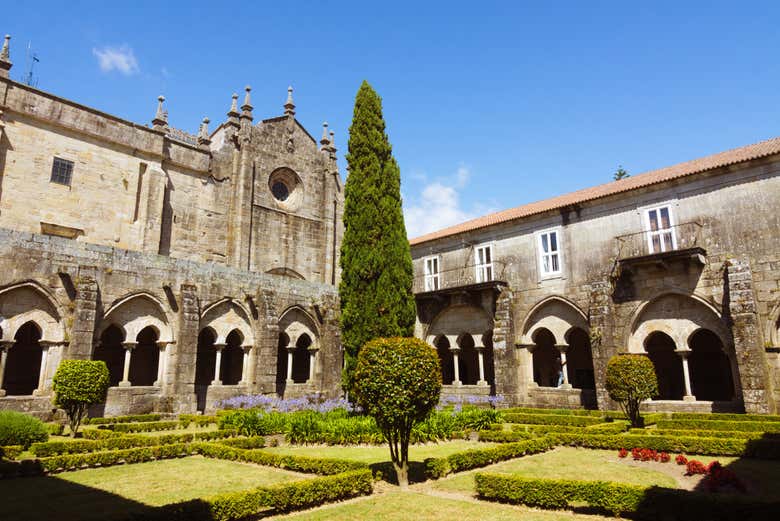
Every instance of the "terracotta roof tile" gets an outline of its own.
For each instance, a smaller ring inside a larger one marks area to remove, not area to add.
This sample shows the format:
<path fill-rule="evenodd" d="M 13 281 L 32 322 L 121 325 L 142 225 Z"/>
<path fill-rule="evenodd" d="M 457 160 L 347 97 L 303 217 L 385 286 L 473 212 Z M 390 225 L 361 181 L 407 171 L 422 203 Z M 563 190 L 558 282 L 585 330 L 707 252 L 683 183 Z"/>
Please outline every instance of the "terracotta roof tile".
<path fill-rule="evenodd" d="M 593 200 L 721 167 L 780 153 L 780 137 L 768 140 L 667 167 L 632 176 L 625 179 L 596 186 L 490 214 L 411 239 L 409 244 L 416 245 L 438 239 L 503 223 L 575 204 Z"/>

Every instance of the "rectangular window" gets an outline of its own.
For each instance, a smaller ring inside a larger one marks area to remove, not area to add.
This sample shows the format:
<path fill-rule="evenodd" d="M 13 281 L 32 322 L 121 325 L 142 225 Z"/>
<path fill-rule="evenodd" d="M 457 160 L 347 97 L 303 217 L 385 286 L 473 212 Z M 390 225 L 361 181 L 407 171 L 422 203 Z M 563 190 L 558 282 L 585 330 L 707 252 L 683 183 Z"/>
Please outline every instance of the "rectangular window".
<path fill-rule="evenodd" d="M 478 283 L 492 281 L 493 277 L 492 247 L 488 245 L 477 247 L 475 251 L 476 282 Z"/>
<path fill-rule="evenodd" d="M 439 259 L 438 255 L 433 257 L 424 258 L 424 279 L 425 291 L 434 291 L 440 289 L 440 274 Z"/>
<path fill-rule="evenodd" d="M 74 162 L 55 157 L 53 163 L 50 182 L 70 186 L 73 172 Z"/>
<path fill-rule="evenodd" d="M 561 257 L 559 236 L 558 231 L 550 231 L 539 234 L 539 244 L 540 266 L 542 276 L 556 275 L 561 273 Z"/>
<path fill-rule="evenodd" d="M 670 206 L 663 206 L 646 210 L 646 227 L 648 248 L 650 254 L 670 251 L 676 249 L 676 239 L 674 229 L 674 225 Z"/>

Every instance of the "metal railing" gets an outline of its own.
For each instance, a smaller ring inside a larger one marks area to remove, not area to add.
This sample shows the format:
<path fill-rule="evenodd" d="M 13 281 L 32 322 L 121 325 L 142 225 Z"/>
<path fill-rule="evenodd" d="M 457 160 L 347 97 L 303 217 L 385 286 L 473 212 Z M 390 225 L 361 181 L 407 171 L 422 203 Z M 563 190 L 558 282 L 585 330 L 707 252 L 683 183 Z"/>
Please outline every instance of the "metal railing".
<path fill-rule="evenodd" d="M 414 277 L 413 289 L 414 293 L 418 293 L 442 290 L 495 281 L 506 281 L 505 275 L 506 265 L 498 260 L 486 265 L 479 265 L 471 264 L 461 267 L 442 270 L 436 275 L 418 275 Z"/>
<path fill-rule="evenodd" d="M 637 232 L 616 237 L 618 244 L 618 260 L 621 260 L 688 249 L 701 246 L 702 242 L 701 231 L 703 226 L 698 222 L 689 222 L 672 226 L 661 230 Z"/>

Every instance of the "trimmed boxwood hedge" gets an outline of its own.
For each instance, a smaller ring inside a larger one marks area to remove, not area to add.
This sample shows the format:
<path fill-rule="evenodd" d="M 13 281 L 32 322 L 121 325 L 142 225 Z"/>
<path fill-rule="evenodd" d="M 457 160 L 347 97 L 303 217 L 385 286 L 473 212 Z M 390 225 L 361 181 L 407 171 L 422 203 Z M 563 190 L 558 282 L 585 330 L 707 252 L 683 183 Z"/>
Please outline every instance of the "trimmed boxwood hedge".
<path fill-rule="evenodd" d="M 708 430 L 741 431 L 760 432 L 780 432 L 780 422 L 760 421 L 733 421 L 711 420 L 703 421 L 699 419 L 691 419 L 689 420 L 664 420 L 657 422 L 657 427 L 661 429 Z"/>
<path fill-rule="evenodd" d="M 350 460 L 346 460 L 277 454 L 257 449 L 250 450 L 232 447 L 219 443 L 194 443 L 193 445 L 198 453 L 206 457 L 228 460 L 240 461 L 275 467 L 298 472 L 325 475 L 332 475 L 344 472 L 367 468 L 367 464 Z"/>
<path fill-rule="evenodd" d="M 215 416 L 191 415 L 192 414 L 181 414 L 178 419 L 182 428 L 186 428 L 192 423 L 200 427 L 203 427 L 218 423 L 218 418 Z"/>
<path fill-rule="evenodd" d="M 0 460 L 5 459 L 9 460 L 13 460 L 17 458 L 24 450 L 21 445 L 8 445 L 6 446 L 0 446 Z"/>
<path fill-rule="evenodd" d="M 125 433 L 148 432 L 179 429 L 181 425 L 179 421 L 154 421 L 156 422 L 134 423 L 114 423 L 99 425 L 97 429 L 104 429 L 111 430 L 115 432 Z"/>
<path fill-rule="evenodd" d="M 523 431 L 506 431 L 484 430 L 479 432 L 478 437 L 478 441 L 488 442 L 507 443 L 520 441 L 534 437 L 531 433 Z"/>
<path fill-rule="evenodd" d="M 171 444 L 148 447 L 142 447 L 120 450 L 73 454 L 55 456 L 38 460 L 43 471 L 48 472 L 66 471 L 85 467 L 108 466 L 125 463 L 137 463 L 160 459 L 165 459 L 188 456 L 197 453 L 197 447 L 193 444 Z"/>
<path fill-rule="evenodd" d="M 111 417 L 100 417 L 90 418 L 84 422 L 85 424 L 96 425 L 101 425 L 117 423 L 151 422 L 155 422 L 161 420 L 162 416 L 159 414 L 141 414 L 139 415 L 131 415 Z"/>
<path fill-rule="evenodd" d="M 746 421 L 759 421 L 780 422 L 780 415 L 747 414 L 733 413 L 672 413 L 671 418 L 675 420 L 703 420 Z"/>
<path fill-rule="evenodd" d="M 556 425 L 583 426 L 598 424 L 604 421 L 602 417 L 573 415 L 555 414 L 538 414 L 516 413 L 504 413 L 504 420 L 509 423 L 524 424 Z"/>
<path fill-rule="evenodd" d="M 705 438 L 701 437 L 637 435 L 624 434 L 620 435 L 607 435 L 563 433 L 549 433 L 546 438 L 553 440 L 556 445 L 566 445 L 590 448 L 617 450 L 621 448 L 629 448 L 638 447 L 670 452 L 679 452 L 689 454 L 754 457 L 764 459 L 780 459 L 780 440 L 774 439 Z"/>
<path fill-rule="evenodd" d="M 775 520 L 780 509 L 780 502 L 761 500 L 755 498 L 725 494 L 715 494 L 658 487 L 645 488 L 640 486 L 600 481 L 587 481 L 536 479 L 494 474 L 477 473 L 475 477 L 477 494 L 483 499 L 550 509 L 564 509 L 572 502 L 584 502 L 589 506 L 606 511 L 616 516 L 627 515 L 633 518 L 654 521 L 658 519 L 686 521 L 692 519 L 706 519 L 710 521 L 728 521 L 736 519 L 748 519 L 752 521 Z"/>
<path fill-rule="evenodd" d="M 780 433 L 768 433 L 745 431 L 729 431 L 707 430 L 692 430 L 670 429 L 630 429 L 629 433 L 637 435 L 677 436 L 711 437 L 716 438 L 732 438 L 755 439 L 780 439 Z"/>
<path fill-rule="evenodd" d="M 494 447 L 464 451 L 440 458 L 428 458 L 424 460 L 425 472 L 426 477 L 430 479 L 437 479 L 452 473 L 486 466 L 498 462 L 523 456 L 547 451 L 554 447 L 553 441 L 545 437 L 504 444 Z"/>

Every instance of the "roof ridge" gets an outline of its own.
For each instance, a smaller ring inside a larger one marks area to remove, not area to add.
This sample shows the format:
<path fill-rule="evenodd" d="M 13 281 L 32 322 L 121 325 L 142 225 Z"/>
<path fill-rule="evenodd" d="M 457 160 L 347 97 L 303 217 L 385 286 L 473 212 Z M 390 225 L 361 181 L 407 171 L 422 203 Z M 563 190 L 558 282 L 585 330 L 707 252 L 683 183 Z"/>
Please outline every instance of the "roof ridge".
<path fill-rule="evenodd" d="M 771 155 L 780 153 L 780 136 L 769 139 L 664 167 L 651 170 L 623 179 L 589 187 L 495 212 L 410 239 L 410 244 L 415 245 L 445 237 L 479 229 L 574 204 L 585 202 L 706 171 Z"/>

